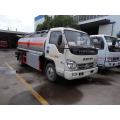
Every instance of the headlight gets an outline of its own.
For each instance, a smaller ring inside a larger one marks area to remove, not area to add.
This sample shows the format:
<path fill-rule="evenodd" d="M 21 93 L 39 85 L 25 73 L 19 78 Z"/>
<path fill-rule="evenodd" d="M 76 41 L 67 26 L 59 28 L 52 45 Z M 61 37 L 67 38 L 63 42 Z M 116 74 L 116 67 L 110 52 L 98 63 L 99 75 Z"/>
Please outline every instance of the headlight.
<path fill-rule="evenodd" d="M 67 61 L 67 67 L 71 70 L 77 70 L 77 65 L 75 61 L 67 59 L 66 63 Z"/>
<path fill-rule="evenodd" d="M 97 62 L 94 62 L 93 65 L 93 67 L 96 67 L 97 66 Z"/>
<path fill-rule="evenodd" d="M 106 57 L 106 61 L 109 62 L 113 61 L 112 60 L 112 57 Z"/>

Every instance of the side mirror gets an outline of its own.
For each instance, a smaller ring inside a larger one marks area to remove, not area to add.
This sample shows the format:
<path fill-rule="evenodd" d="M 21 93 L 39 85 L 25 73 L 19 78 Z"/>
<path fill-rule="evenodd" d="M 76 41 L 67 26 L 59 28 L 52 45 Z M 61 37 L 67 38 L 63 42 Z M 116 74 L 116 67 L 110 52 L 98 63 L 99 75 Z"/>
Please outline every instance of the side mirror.
<path fill-rule="evenodd" d="M 62 43 L 62 36 L 61 34 L 58 38 L 58 39 L 57 43 L 59 47 Z"/>
<path fill-rule="evenodd" d="M 101 49 L 104 49 L 104 42 L 102 40 L 101 45 Z"/>

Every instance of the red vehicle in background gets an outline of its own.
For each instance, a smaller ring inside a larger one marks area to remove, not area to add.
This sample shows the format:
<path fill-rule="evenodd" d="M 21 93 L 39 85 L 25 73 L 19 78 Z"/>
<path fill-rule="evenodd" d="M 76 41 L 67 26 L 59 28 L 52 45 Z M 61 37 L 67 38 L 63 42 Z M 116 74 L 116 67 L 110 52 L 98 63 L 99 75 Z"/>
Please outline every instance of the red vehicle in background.
<path fill-rule="evenodd" d="M 8 41 L 6 40 L 0 40 L 0 48 L 8 48 Z"/>

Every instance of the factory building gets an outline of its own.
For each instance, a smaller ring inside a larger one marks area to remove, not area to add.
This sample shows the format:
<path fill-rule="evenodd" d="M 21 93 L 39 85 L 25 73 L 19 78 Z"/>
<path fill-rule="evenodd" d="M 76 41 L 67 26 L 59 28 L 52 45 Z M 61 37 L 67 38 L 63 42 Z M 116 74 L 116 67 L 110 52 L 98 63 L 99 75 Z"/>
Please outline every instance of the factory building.
<path fill-rule="evenodd" d="M 24 35 L 28 33 L 22 32 L 13 31 L 5 30 L 0 30 L 0 49 L 7 48 L 16 48 L 17 46 L 17 42 L 20 37 L 18 36 L 20 35 Z"/>
<path fill-rule="evenodd" d="M 82 30 L 86 32 L 91 35 L 92 34 L 105 34 L 113 36 L 115 36 L 115 38 L 120 31 L 120 15 L 76 15 L 75 17 L 74 15 L 74 20 L 77 22 L 81 29 Z"/>

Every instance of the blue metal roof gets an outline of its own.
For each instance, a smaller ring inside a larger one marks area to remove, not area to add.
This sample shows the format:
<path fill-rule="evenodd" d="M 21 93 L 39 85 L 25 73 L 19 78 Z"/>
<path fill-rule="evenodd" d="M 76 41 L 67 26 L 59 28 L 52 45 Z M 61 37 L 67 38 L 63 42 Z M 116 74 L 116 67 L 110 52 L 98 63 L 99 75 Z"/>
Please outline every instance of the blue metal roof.
<path fill-rule="evenodd" d="M 45 15 L 37 15 L 39 16 L 35 17 L 35 21 L 39 20 L 45 17 L 43 16 Z"/>

